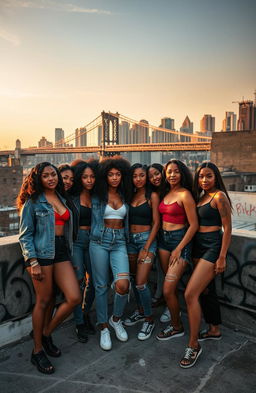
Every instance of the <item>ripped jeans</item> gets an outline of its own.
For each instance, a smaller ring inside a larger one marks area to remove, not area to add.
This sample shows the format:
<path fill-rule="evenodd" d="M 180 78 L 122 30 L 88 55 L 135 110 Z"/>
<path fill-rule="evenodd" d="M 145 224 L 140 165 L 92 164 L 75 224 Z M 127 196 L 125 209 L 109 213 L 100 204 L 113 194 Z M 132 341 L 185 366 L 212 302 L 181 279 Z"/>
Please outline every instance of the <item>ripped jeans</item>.
<path fill-rule="evenodd" d="M 110 268 L 115 282 L 120 279 L 127 279 L 129 282 L 129 264 L 126 246 L 126 242 L 124 233 L 124 229 L 119 229 L 105 228 L 100 240 L 97 241 L 91 240 L 89 248 L 95 291 L 97 323 L 103 323 L 108 322 L 108 293 L 110 277 L 109 278 Z M 120 318 L 122 315 L 128 299 L 128 294 L 121 295 L 115 292 L 114 300 L 113 315 Z"/>

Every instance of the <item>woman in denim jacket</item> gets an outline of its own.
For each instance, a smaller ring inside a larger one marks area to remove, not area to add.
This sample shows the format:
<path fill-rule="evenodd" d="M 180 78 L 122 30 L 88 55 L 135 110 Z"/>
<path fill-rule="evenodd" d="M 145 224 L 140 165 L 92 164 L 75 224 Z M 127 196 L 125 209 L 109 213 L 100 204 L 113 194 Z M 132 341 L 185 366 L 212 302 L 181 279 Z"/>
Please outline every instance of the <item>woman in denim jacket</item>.
<path fill-rule="evenodd" d="M 73 252 L 72 261 L 79 284 L 82 291 L 85 287 L 84 311 L 81 304 L 76 306 L 74 310 L 74 318 L 76 326 L 76 333 L 79 341 L 85 343 L 88 341 L 88 334 L 95 334 L 96 332 L 89 315 L 95 296 L 95 291 L 92 278 L 92 274 L 91 263 L 89 253 L 89 240 L 91 224 L 91 199 L 93 190 L 95 185 L 96 173 L 96 166 L 98 162 L 94 161 L 93 163 L 82 162 L 74 168 L 74 185 L 71 191 L 73 195 L 73 201 L 78 213 L 78 234 L 73 246 Z M 84 282 L 86 275 L 86 283 Z"/>
<path fill-rule="evenodd" d="M 24 181 L 17 199 L 17 205 L 21 212 L 20 223 L 20 232 L 19 239 L 27 270 L 31 276 L 36 296 L 36 301 L 32 315 L 34 347 L 31 357 L 31 361 L 41 373 L 50 374 L 55 371 L 45 352 L 50 356 L 59 357 L 62 353 L 52 342 L 51 333 L 60 323 L 70 315 L 74 307 L 81 302 L 80 291 L 70 259 L 70 254 L 72 246 L 72 235 L 73 231 L 72 212 L 63 196 L 64 192 L 62 179 L 56 168 L 48 162 L 44 162 L 35 166 Z M 54 296 L 54 281 L 64 294 L 65 300 L 58 308 L 52 318 L 52 300 Z"/>
<path fill-rule="evenodd" d="M 100 345 L 103 350 L 110 350 L 112 346 L 108 322 L 108 296 L 109 272 L 110 268 L 113 274 L 115 291 L 113 313 L 109 320 L 109 324 L 114 328 L 116 336 L 120 341 L 128 341 L 128 336 L 122 324 L 121 317 L 127 301 L 129 289 L 129 265 L 126 246 L 126 242 L 128 239 L 128 207 L 125 201 L 125 194 L 128 188 L 126 183 L 128 179 L 129 163 L 120 157 L 104 159 L 99 165 L 98 176 L 96 183 L 96 196 L 92 198 L 92 218 L 89 250 L 92 263 L 92 269 L 96 298 L 96 303 L 97 321 L 101 330 Z"/>

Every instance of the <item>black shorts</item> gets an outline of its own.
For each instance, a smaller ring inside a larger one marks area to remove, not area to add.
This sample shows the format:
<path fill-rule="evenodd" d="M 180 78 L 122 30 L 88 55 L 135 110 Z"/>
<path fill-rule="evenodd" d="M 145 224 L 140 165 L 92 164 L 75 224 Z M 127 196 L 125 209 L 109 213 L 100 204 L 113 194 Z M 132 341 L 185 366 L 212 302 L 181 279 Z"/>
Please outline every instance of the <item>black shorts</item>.
<path fill-rule="evenodd" d="M 203 259 L 213 263 L 215 263 L 219 257 L 220 252 L 222 244 L 222 231 L 214 231 L 212 232 L 197 232 L 194 238 L 193 243 L 193 249 L 192 254 L 193 258 L 198 259 Z"/>
<path fill-rule="evenodd" d="M 48 266 L 53 264 L 56 263 L 67 261 L 71 261 L 71 256 L 69 251 L 67 247 L 66 241 L 64 236 L 55 236 L 55 257 L 52 259 L 37 258 L 38 262 L 39 262 L 40 266 Z M 30 267 L 30 262 L 26 260 L 25 265 L 26 267 Z"/>

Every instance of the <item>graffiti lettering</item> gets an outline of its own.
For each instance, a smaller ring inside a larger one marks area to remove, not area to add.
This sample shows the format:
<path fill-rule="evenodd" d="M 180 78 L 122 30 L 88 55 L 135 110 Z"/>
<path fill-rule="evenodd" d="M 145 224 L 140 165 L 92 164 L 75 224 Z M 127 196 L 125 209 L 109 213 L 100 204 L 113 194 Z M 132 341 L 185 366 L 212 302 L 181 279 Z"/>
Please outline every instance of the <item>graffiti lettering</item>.
<path fill-rule="evenodd" d="M 246 202 L 242 203 L 238 202 L 240 203 L 236 203 L 235 206 L 236 212 L 238 216 L 244 215 L 249 216 L 256 216 L 256 206 L 251 204 L 247 205 L 247 203 Z"/>

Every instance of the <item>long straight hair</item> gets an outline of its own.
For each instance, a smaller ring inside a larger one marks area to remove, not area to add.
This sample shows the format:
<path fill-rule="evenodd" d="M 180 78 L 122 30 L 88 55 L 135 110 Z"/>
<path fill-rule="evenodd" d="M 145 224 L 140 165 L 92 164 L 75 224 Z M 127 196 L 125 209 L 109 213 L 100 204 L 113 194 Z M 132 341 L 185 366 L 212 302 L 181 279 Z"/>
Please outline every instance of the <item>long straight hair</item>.
<path fill-rule="evenodd" d="M 181 178 L 180 185 L 190 191 L 193 196 L 193 189 L 192 191 L 193 185 L 193 179 L 192 174 L 188 168 L 184 163 L 179 160 L 173 159 L 172 159 L 165 164 L 163 172 L 165 179 L 162 192 L 163 198 L 170 190 L 170 185 L 166 179 L 166 171 L 169 165 L 172 164 L 176 164 L 178 168 L 181 175 Z"/>
<path fill-rule="evenodd" d="M 136 169 L 142 169 L 145 173 L 146 177 L 145 190 L 145 196 L 146 200 L 150 200 L 152 191 L 148 178 L 147 173 L 147 165 L 144 165 L 140 163 L 134 163 L 130 168 L 129 175 L 130 187 L 129 185 L 128 200 L 130 204 L 136 192 L 133 182 L 133 175 Z"/>
<path fill-rule="evenodd" d="M 202 189 L 199 185 L 199 177 L 200 171 L 204 168 L 208 168 L 212 170 L 215 176 L 215 184 L 216 188 L 225 193 L 229 201 L 231 208 L 232 204 L 229 196 L 221 176 L 220 172 L 218 168 L 214 163 L 210 162 L 203 162 L 197 169 L 194 178 L 193 190 L 197 204 L 199 202 L 200 198 L 200 196 L 203 190 Z"/>

